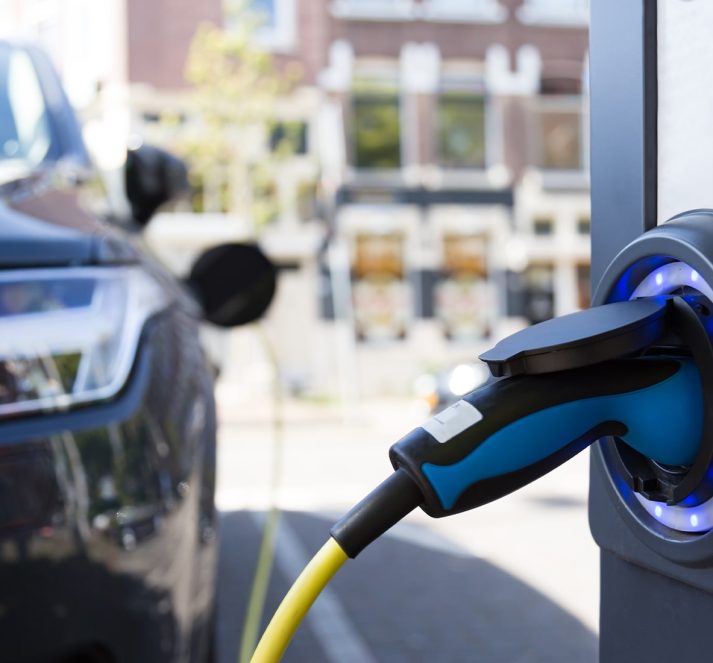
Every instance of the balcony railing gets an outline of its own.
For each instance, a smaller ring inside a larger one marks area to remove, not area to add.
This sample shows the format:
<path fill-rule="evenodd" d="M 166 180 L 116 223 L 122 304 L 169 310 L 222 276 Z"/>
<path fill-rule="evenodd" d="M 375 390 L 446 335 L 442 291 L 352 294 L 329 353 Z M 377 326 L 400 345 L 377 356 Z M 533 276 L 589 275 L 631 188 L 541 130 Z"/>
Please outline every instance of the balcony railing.
<path fill-rule="evenodd" d="M 526 0 L 517 12 L 517 16 L 523 23 L 571 26 L 587 26 L 589 18 L 589 0 Z"/>
<path fill-rule="evenodd" d="M 357 20 L 419 20 L 451 22 L 475 22 L 496 23 L 504 21 L 507 17 L 507 10 L 499 0 L 422 0 L 418 3 L 414 0 L 333 0 L 331 7 L 332 14 L 339 18 Z"/>
<path fill-rule="evenodd" d="M 423 0 L 420 9 L 420 14 L 423 19 L 427 20 L 453 22 L 473 22 L 496 23 L 504 21 L 507 17 L 507 9 L 497 0 Z"/>
<path fill-rule="evenodd" d="M 416 6 L 414 0 L 334 0 L 331 5 L 331 11 L 333 15 L 339 18 L 358 20 L 409 20 L 415 18 L 416 14 L 415 8 Z"/>

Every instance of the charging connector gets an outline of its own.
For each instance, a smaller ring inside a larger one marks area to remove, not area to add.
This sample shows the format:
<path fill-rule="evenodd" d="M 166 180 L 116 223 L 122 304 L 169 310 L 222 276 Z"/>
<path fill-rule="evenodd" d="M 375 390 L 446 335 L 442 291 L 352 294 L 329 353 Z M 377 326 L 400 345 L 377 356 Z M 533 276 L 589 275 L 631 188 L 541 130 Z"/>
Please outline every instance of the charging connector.
<path fill-rule="evenodd" d="M 351 558 L 417 506 L 435 518 L 465 511 L 497 499 L 543 476 L 602 437 L 616 436 L 639 453 L 664 465 L 686 467 L 694 463 L 700 443 L 703 419 L 703 400 L 698 371 L 691 360 L 680 358 L 642 358 L 611 361 L 575 370 L 495 381 L 471 393 L 398 441 L 389 452 L 395 472 L 333 527 L 330 533 Z"/>
<path fill-rule="evenodd" d="M 485 357 L 496 365 L 495 373 L 512 376 L 487 384 L 417 428 L 393 445 L 389 456 L 396 471 L 332 527 L 331 538 L 310 567 L 309 577 L 301 576 L 261 640 L 254 661 L 276 661 L 311 601 L 348 557 L 353 557 L 418 506 L 435 518 L 468 510 L 507 495 L 549 472 L 602 437 L 613 436 L 644 457 L 660 465 L 680 467 L 684 472 L 700 460 L 704 427 L 704 389 L 696 361 L 688 357 L 662 356 L 613 359 L 619 353 L 639 353 L 663 337 L 683 303 L 670 299 L 605 306 L 547 323 L 549 346 L 538 347 L 539 329 L 530 328 Z M 265 652 L 279 652 L 276 659 Z"/>
<path fill-rule="evenodd" d="M 398 469 L 331 527 L 330 533 L 349 557 L 354 558 L 366 547 L 412 511 L 423 503 L 423 494 L 417 485 L 404 470 Z"/>

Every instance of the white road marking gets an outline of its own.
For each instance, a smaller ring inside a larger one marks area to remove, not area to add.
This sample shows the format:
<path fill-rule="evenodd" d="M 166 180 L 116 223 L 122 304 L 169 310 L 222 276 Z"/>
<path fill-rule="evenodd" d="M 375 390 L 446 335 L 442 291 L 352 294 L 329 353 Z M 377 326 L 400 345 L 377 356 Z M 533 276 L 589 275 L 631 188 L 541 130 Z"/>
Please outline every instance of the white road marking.
<path fill-rule="evenodd" d="M 327 587 L 317 599 L 307 614 L 305 621 L 309 626 L 328 660 L 334 663 L 376 663 L 376 659 L 369 650 L 365 642 L 347 615 L 335 592 Z M 290 583 L 295 580 L 310 560 L 309 555 L 293 530 L 284 518 L 280 519 L 275 551 L 275 564 L 281 573 Z M 256 524 L 261 528 L 264 522 L 265 514 L 252 512 Z"/>

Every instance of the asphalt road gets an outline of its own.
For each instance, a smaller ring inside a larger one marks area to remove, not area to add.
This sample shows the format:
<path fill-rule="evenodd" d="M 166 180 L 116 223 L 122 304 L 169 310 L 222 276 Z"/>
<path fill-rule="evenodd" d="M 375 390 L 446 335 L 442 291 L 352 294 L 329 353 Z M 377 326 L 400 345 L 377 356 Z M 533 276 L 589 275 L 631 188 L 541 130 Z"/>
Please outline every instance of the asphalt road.
<path fill-rule="evenodd" d="M 598 552 L 589 534 L 586 519 L 587 458 L 584 454 L 537 483 L 494 504 L 438 522 L 415 512 L 340 571 L 325 595 L 318 600 L 285 656 L 285 662 L 342 663 L 446 661 L 521 662 L 586 662 L 596 660 L 598 599 Z M 348 424 L 343 423 L 338 409 L 325 406 L 291 405 L 287 407 L 283 457 L 285 464 L 276 500 L 283 509 L 264 619 L 268 619 L 297 573 L 324 541 L 331 523 L 389 472 L 387 447 L 422 419 L 407 401 L 364 404 Z M 222 509 L 218 634 L 220 663 L 237 662 L 240 636 L 266 509 L 270 503 L 269 480 L 272 456 L 272 435 L 269 410 L 258 405 L 237 407 L 228 388 L 219 389 L 221 408 L 218 505 Z"/>

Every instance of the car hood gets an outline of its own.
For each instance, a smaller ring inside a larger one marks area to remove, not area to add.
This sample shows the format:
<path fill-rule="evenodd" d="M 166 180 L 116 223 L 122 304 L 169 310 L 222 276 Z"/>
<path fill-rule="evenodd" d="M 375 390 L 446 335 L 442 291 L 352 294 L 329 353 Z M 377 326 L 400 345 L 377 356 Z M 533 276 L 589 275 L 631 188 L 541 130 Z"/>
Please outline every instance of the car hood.
<path fill-rule="evenodd" d="M 38 218 L 0 202 L 0 268 L 111 264 L 136 262 L 138 258 L 136 250 L 121 234 L 98 222 L 81 224 L 81 227 L 71 227 L 46 219 Z"/>

